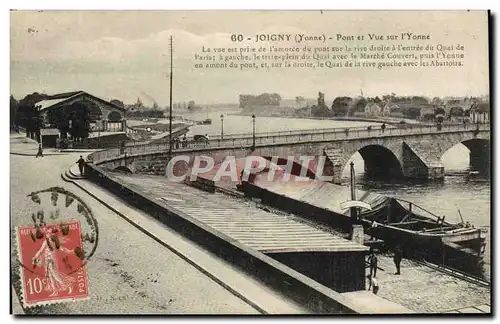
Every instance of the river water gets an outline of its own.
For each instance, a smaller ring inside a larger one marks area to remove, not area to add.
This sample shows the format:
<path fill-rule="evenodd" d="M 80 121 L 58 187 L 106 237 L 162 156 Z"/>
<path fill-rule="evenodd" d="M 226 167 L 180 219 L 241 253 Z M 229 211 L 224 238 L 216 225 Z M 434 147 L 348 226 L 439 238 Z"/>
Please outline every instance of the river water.
<path fill-rule="evenodd" d="M 394 181 L 390 182 L 374 181 L 364 177 L 364 161 L 358 152 L 350 158 L 355 164 L 357 188 L 395 197 L 411 201 L 436 214 L 446 216 L 446 220 L 452 222 L 460 222 L 458 211 L 459 209 L 464 219 L 477 227 L 484 227 L 491 231 L 490 226 L 490 178 L 471 178 L 468 173 L 469 159 L 469 151 L 463 144 L 457 144 L 446 152 L 442 158 L 442 162 L 445 167 L 446 176 L 443 181 L 429 182 Z M 252 117 L 234 115 L 237 111 L 223 110 L 209 113 L 199 113 L 181 114 L 186 118 L 195 120 L 212 119 L 212 125 L 196 125 L 191 128 L 189 135 L 200 134 L 206 134 L 213 135 L 221 133 L 222 125 L 220 114 L 224 115 L 224 134 L 247 133 L 252 133 Z M 256 133 L 264 132 L 306 129 L 359 127 L 372 125 L 377 123 L 346 121 L 321 120 L 265 117 L 256 117 Z M 485 258 L 487 277 L 489 272 L 490 256 L 490 241 L 488 236 Z M 344 185 L 348 185 L 349 170 L 346 163 L 343 174 Z"/>

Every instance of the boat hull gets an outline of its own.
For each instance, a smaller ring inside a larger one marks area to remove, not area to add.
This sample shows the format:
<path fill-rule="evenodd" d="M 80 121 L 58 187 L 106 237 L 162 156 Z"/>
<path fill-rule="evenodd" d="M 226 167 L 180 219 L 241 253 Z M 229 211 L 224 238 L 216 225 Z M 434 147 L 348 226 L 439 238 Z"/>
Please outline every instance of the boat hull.
<path fill-rule="evenodd" d="M 480 274 L 482 267 L 482 261 L 484 254 L 485 236 L 480 229 L 465 229 L 454 232 L 446 232 L 442 234 L 431 234 L 423 232 L 418 232 L 380 224 L 375 228 L 371 228 L 371 222 L 367 220 L 362 220 L 364 226 L 368 232 L 378 239 L 383 240 L 388 248 L 393 248 L 396 246 L 400 246 L 404 252 L 406 257 L 426 261 L 451 267 L 471 273 Z"/>

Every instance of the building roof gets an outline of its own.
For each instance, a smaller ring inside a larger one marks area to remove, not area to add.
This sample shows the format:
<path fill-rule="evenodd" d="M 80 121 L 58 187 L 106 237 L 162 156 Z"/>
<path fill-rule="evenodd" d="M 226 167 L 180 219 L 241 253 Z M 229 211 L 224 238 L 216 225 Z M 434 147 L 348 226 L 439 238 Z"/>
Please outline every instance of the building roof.
<path fill-rule="evenodd" d="M 83 91 L 73 91 L 75 92 L 70 92 L 52 95 L 50 95 L 48 99 L 45 99 L 38 102 L 37 105 L 41 106 L 41 111 L 61 105 L 62 105 L 66 102 L 83 95 L 90 97 L 96 100 L 104 103 L 122 111 L 126 109 L 115 104 L 95 96 Z"/>
<path fill-rule="evenodd" d="M 41 101 L 36 104 L 42 107 L 40 108 L 42 111 L 56 105 L 57 104 L 61 102 L 63 102 L 73 98 L 77 96 L 81 93 L 77 93 L 72 96 L 68 97 L 51 99 L 46 99 Z"/>

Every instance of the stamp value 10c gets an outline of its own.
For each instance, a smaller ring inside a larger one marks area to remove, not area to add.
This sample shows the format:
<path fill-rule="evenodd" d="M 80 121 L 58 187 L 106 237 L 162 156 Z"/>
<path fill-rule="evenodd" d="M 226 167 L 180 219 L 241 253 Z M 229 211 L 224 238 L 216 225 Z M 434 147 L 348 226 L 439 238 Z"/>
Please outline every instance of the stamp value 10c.
<path fill-rule="evenodd" d="M 21 272 L 23 303 L 26 307 L 88 299 L 88 278 L 85 266 L 85 253 L 83 249 L 80 222 L 71 222 L 46 224 L 39 226 L 17 227 L 17 237 L 19 254 L 21 265 Z"/>

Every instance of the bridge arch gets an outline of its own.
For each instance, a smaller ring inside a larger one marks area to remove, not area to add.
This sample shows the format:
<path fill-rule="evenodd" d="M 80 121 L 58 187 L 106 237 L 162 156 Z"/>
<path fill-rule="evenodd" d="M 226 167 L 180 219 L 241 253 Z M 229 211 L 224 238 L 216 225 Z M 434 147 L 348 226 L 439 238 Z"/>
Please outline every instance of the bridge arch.
<path fill-rule="evenodd" d="M 402 164 L 395 153 L 390 149 L 383 145 L 377 144 L 370 144 L 360 148 L 360 149 L 353 153 L 343 165 L 343 173 L 345 174 L 346 170 L 349 170 L 349 161 L 352 160 L 356 153 L 359 153 L 364 162 L 364 169 L 365 175 L 371 178 L 378 178 L 401 177 L 403 176 L 403 171 Z"/>
<path fill-rule="evenodd" d="M 472 139 L 467 139 L 452 145 L 444 151 L 440 158 L 445 167 L 458 168 L 470 168 L 470 170 L 479 171 L 482 173 L 489 173 L 491 153 L 491 143 L 489 139 L 481 138 L 470 138 Z M 468 154 L 468 162 L 464 155 L 464 154 Z"/>

